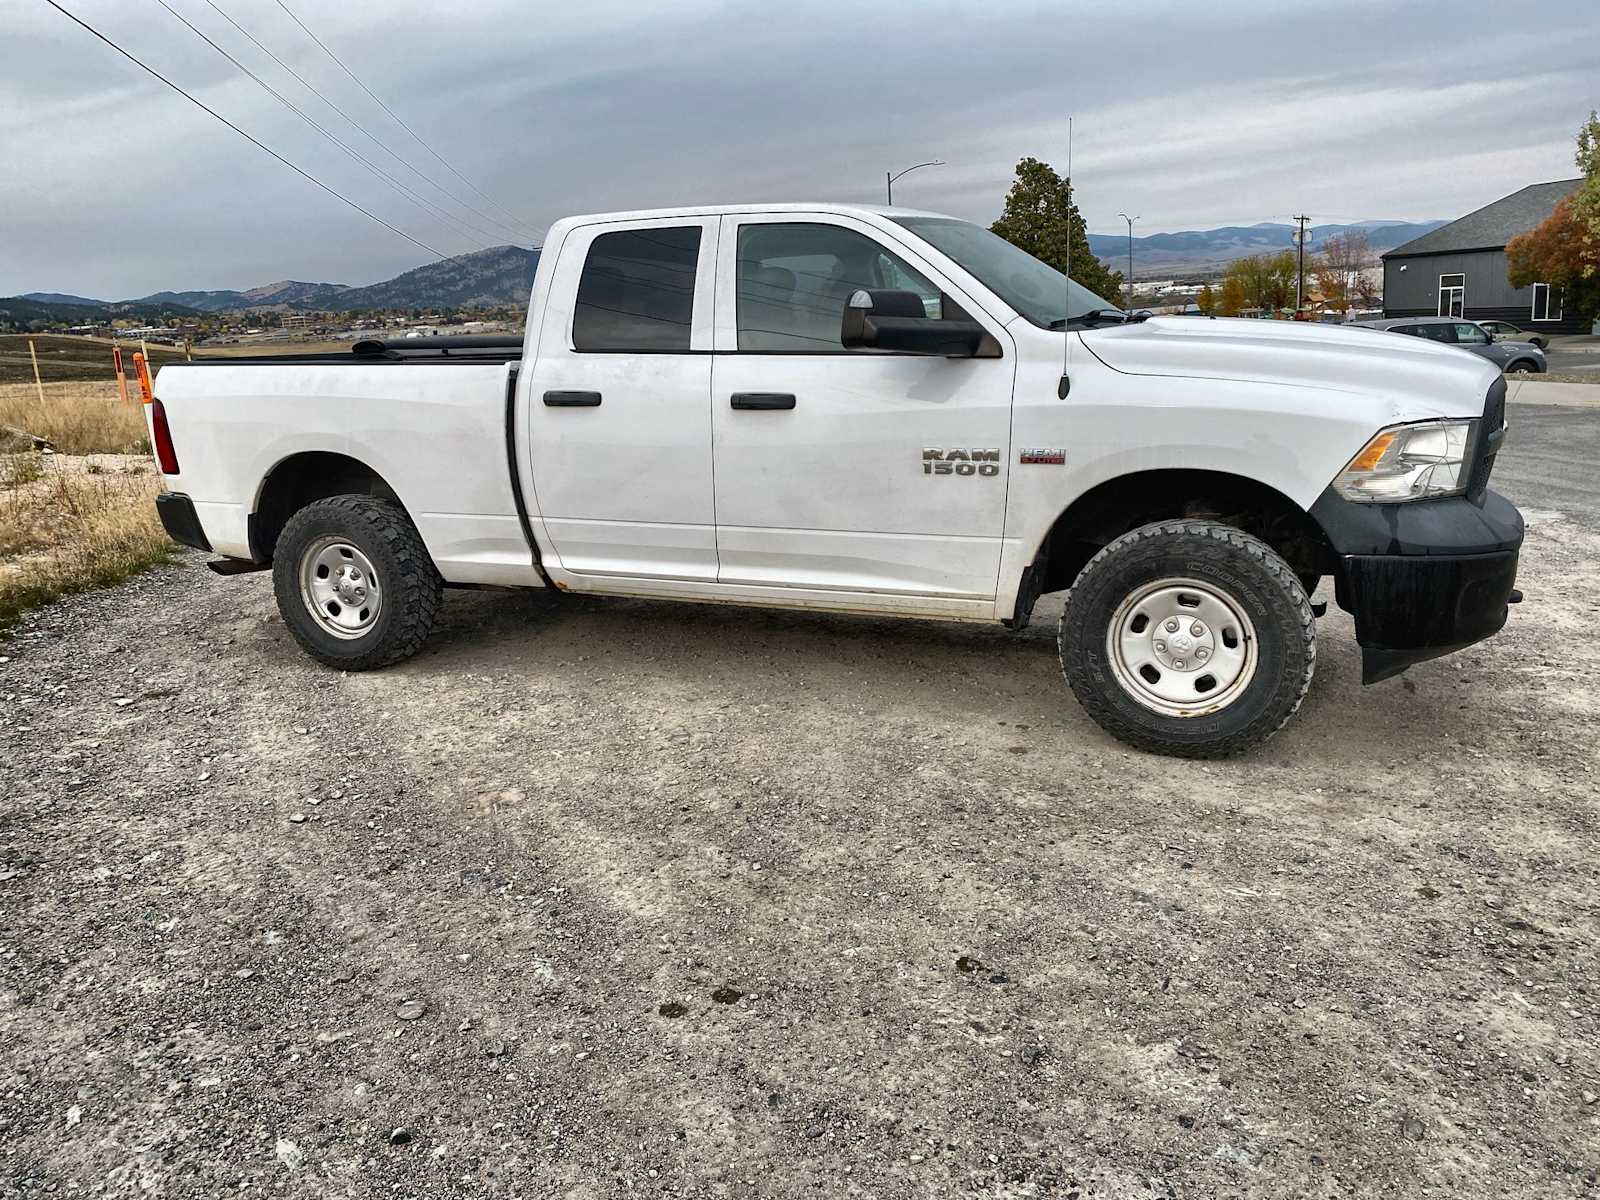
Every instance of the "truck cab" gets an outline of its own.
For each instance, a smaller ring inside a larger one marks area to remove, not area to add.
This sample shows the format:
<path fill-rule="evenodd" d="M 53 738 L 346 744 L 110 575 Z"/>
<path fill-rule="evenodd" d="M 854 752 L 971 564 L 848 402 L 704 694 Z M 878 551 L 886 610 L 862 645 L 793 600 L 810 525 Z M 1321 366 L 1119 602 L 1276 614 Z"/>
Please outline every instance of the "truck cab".
<path fill-rule="evenodd" d="M 1513 598 L 1521 517 L 1486 485 L 1504 427 L 1504 383 L 1489 363 L 1423 341 L 1358 330 L 1255 321 L 1134 319 L 988 231 L 933 212 L 799 203 L 608 214 L 563 219 L 547 236 L 519 346 L 369 344 L 348 356 L 167 366 L 157 379 L 152 434 L 173 451 L 162 513 L 175 537 L 222 553 L 227 571 L 271 566 L 287 622 L 312 655 L 348 669 L 385 665 L 416 651 L 449 584 L 490 584 L 1026 626 L 1040 594 L 1071 589 L 1058 639 L 1072 692 L 1111 733 L 1145 749 L 1199 757 L 1257 745 L 1290 718 L 1310 683 L 1316 655 L 1310 594 L 1325 575 L 1356 622 L 1368 682 L 1495 632 Z"/>

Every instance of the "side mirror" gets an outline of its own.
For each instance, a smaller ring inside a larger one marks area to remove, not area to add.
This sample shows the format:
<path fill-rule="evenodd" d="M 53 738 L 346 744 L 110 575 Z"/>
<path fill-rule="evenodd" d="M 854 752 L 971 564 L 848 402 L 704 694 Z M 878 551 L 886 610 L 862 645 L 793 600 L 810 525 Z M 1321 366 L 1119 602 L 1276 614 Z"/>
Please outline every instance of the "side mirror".
<path fill-rule="evenodd" d="M 978 322 L 968 319 L 940 319 L 928 317 L 921 298 L 914 292 L 884 289 L 858 289 L 850 297 L 844 309 L 841 327 L 841 342 L 848 349 L 872 349 L 900 353 L 952 357 L 998 357 L 999 347 Z"/>
<path fill-rule="evenodd" d="M 1492 343 L 1499 340 L 1499 336 L 1493 329 L 1484 329 L 1483 332 L 1484 332 L 1488 342 Z"/>

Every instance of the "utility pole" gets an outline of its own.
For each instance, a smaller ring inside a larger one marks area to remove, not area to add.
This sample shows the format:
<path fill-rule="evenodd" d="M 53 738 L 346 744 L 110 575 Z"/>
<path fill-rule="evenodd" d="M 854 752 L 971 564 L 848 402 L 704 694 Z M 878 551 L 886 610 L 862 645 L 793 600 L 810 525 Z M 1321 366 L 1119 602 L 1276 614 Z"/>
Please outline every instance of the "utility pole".
<path fill-rule="evenodd" d="M 1304 298 L 1305 267 L 1304 263 L 1306 235 L 1306 225 L 1309 219 L 1305 214 L 1293 218 L 1298 224 L 1298 229 L 1295 237 L 1298 247 L 1298 264 L 1296 301 L 1295 312 L 1297 317 L 1303 306 Z"/>
<path fill-rule="evenodd" d="M 1133 242 L 1133 225 L 1140 217 L 1136 215 L 1131 217 L 1123 211 L 1118 213 L 1127 222 L 1128 232 L 1128 273 L 1127 277 L 1128 291 L 1128 311 L 1132 313 L 1134 298 L 1134 285 L 1133 262 L 1134 255 Z"/>

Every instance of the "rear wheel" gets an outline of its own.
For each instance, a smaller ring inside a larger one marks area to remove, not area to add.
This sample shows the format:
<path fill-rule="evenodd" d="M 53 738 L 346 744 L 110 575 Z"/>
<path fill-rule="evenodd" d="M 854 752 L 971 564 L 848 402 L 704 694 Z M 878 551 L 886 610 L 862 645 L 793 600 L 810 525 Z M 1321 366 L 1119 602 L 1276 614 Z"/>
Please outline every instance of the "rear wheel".
<path fill-rule="evenodd" d="M 1110 734 L 1144 750 L 1187 757 L 1221 757 L 1257 746 L 1281 728 L 1302 702 L 1315 668 L 1315 639 L 1310 606 L 1295 572 L 1264 542 L 1235 528 L 1204 521 L 1168 521 L 1135 529 L 1104 548 L 1081 572 L 1068 597 L 1058 639 L 1064 675 L 1081 704 Z"/>
<path fill-rule="evenodd" d="M 318 501 L 297 512 L 283 528 L 274 553 L 274 590 L 281 614 L 300 646 L 320 662 L 347 670 L 365 670 L 389 665 L 415 654 L 431 631 L 442 601 L 442 582 L 414 526 L 398 504 L 363 495 L 344 495 Z"/>

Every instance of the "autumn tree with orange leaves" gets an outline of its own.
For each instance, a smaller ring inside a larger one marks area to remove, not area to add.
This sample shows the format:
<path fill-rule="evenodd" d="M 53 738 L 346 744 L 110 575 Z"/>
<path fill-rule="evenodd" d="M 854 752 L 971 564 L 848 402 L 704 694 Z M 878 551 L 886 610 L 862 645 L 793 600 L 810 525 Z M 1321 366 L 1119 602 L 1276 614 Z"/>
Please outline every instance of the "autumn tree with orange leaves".
<path fill-rule="evenodd" d="M 1545 282 L 1561 292 L 1563 306 L 1587 322 L 1600 313 L 1600 120 L 1593 111 L 1578 136 L 1577 162 L 1585 177 L 1575 192 L 1558 203 L 1550 217 L 1533 229 L 1512 239 L 1506 247 L 1508 282 L 1519 288 Z"/>

